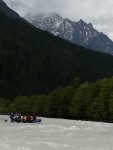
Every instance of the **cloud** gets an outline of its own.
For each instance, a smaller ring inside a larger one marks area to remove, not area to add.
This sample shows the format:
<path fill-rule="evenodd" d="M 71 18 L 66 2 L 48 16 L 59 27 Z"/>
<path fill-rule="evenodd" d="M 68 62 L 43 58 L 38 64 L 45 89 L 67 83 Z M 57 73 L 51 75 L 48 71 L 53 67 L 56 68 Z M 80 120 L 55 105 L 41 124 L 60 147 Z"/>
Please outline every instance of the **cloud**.
<path fill-rule="evenodd" d="M 29 12 L 33 14 L 44 12 L 46 13 L 50 12 L 54 12 L 59 13 L 62 17 L 72 19 L 70 20 L 77 21 L 81 19 L 82 19 L 88 23 L 91 22 L 97 30 L 101 31 L 105 33 L 113 39 L 113 10 L 112 12 L 113 6 L 113 1 L 111 0 L 108 1 L 104 0 L 64 0 L 4 0 L 10 7 L 19 13 L 23 17 Z"/>

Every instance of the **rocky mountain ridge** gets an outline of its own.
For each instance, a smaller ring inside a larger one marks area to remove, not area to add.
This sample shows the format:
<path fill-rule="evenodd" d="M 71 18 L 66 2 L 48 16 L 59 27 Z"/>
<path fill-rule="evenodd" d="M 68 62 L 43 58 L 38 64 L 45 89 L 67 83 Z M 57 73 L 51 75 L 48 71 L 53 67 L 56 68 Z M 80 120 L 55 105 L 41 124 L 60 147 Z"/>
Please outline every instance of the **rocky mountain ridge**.
<path fill-rule="evenodd" d="M 59 14 L 53 13 L 49 14 L 38 14 L 34 16 L 30 14 L 27 14 L 25 18 L 26 19 L 31 23 L 38 28 L 43 29 L 41 30 L 46 30 L 51 33 L 55 35 L 56 36 L 58 36 L 71 42 L 84 47 L 90 49 L 101 52 L 108 53 L 112 55 L 113 55 L 113 41 L 109 39 L 109 37 L 103 33 L 96 30 L 91 23 L 88 24 L 81 19 L 77 22 L 71 21 L 72 20 L 62 18 Z"/>

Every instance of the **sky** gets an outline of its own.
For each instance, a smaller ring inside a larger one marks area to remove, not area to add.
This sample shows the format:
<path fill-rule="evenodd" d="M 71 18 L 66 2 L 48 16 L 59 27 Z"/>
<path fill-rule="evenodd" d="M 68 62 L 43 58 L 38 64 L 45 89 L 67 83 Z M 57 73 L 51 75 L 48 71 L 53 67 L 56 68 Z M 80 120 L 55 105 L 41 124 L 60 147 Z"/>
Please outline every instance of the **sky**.
<path fill-rule="evenodd" d="M 59 14 L 64 18 L 67 18 L 75 22 L 81 20 L 79 19 L 83 19 L 86 23 L 92 23 L 93 25 L 97 30 L 106 34 L 113 40 L 113 0 L 4 0 L 7 4 L 9 6 L 23 17 L 28 13 L 32 13 L 34 15 L 40 13 L 48 13 L 55 12 Z"/>

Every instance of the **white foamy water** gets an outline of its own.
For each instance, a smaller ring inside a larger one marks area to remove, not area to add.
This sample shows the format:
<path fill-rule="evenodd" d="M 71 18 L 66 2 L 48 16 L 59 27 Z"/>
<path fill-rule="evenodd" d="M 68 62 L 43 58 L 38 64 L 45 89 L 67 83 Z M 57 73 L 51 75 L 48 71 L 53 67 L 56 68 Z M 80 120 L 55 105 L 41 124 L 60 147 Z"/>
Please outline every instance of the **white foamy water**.
<path fill-rule="evenodd" d="M 5 119 L 8 119 L 8 116 L 0 116 L 0 150 L 113 150 L 113 124 L 106 123 L 94 122 L 77 121 L 71 120 L 42 118 L 41 117 L 42 121 L 39 125 L 37 122 L 36 124 L 24 123 L 16 123 L 4 122 Z"/>

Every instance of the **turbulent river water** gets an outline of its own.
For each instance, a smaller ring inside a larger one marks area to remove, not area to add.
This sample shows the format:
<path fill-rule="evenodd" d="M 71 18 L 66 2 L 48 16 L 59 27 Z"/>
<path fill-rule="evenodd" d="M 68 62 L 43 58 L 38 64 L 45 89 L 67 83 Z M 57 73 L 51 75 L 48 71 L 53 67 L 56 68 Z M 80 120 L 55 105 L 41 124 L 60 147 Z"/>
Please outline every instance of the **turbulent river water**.
<path fill-rule="evenodd" d="M 8 119 L 8 116 L 0 116 L 0 150 L 113 150 L 113 124 L 108 123 L 79 121 L 69 120 L 60 119 L 42 118 L 41 117 L 42 121 L 40 124 L 36 123 L 35 124 L 27 123 L 16 123 L 4 122 L 5 119 Z"/>

